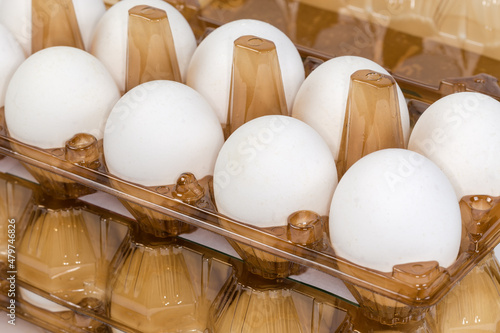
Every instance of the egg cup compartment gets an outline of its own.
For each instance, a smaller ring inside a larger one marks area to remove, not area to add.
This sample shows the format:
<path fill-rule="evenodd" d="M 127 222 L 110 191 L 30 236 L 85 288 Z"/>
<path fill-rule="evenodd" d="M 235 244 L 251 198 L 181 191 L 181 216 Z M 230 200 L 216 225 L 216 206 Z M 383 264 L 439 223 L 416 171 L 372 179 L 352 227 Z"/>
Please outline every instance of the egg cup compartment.
<path fill-rule="evenodd" d="M 254 300 L 254 305 L 262 306 L 254 316 L 253 324 L 259 323 L 259 314 L 272 308 L 272 304 L 285 301 L 287 306 L 294 309 L 293 321 L 300 324 L 301 332 L 335 331 L 340 332 L 350 332 L 351 318 L 357 317 L 358 307 L 313 288 L 288 280 L 279 280 L 279 289 L 275 291 L 277 284 L 267 279 L 257 279 L 245 269 L 241 261 L 181 238 L 161 239 L 139 232 L 136 222 L 92 205 L 76 201 L 71 201 L 73 208 L 61 208 L 62 211 L 76 210 L 85 216 L 87 227 L 92 226 L 94 247 L 106 253 L 105 263 L 109 267 L 104 300 L 98 300 L 94 297 L 84 297 L 77 303 L 73 302 L 65 295 L 47 288 L 48 284 L 41 284 L 35 275 L 22 278 L 21 267 L 17 266 L 15 303 L 16 315 L 53 332 L 137 332 L 158 331 L 158 326 L 167 331 L 185 326 L 182 331 L 203 332 L 208 321 L 216 318 L 219 325 L 230 325 L 232 318 L 222 318 L 218 314 L 227 313 L 227 289 L 233 288 L 236 277 L 256 290 L 258 295 L 266 294 L 265 299 Z M 30 232 L 30 216 L 43 216 L 50 209 L 32 200 L 45 200 L 39 186 L 24 180 L 0 173 L 0 195 L 0 207 L 7 207 L 8 216 L 16 221 L 20 237 L 16 244 L 21 252 L 24 240 Z M 0 303 L 5 312 L 11 301 L 8 262 L 1 260 L 0 265 Z M 284 314 L 269 312 L 264 323 L 280 321 Z M 240 292 L 240 299 L 252 294 L 247 290 Z M 193 315 L 193 310 L 198 316 L 194 322 L 185 319 Z M 171 296 L 166 302 L 161 291 Z M 22 256 L 18 256 L 18 263 L 22 262 Z M 162 310 L 158 313 L 158 300 Z M 279 294 L 285 297 L 280 301 Z M 213 331 L 226 332 L 217 329 Z"/>
<path fill-rule="evenodd" d="M 486 256 L 474 269 L 451 290 L 449 294 L 430 311 L 430 315 L 434 319 L 438 332 L 465 331 L 471 331 L 498 332 L 500 328 L 500 266 L 494 254 L 490 252 Z"/>
<path fill-rule="evenodd" d="M 67 141 L 65 147 L 50 149 L 41 149 L 18 142 L 9 142 L 14 152 L 28 156 L 30 159 L 41 160 L 49 160 L 51 164 L 55 167 L 64 161 L 80 165 L 90 169 L 98 169 L 101 165 L 100 158 L 102 154 L 102 141 L 98 141 L 91 134 L 81 133 Z M 29 164 L 25 164 L 26 168 L 41 185 L 46 194 L 56 199 L 62 200 L 67 199 L 72 199 L 95 192 L 95 191 L 77 182 L 71 180 L 65 177 Z"/>
<path fill-rule="evenodd" d="M 331 303 L 311 293 L 295 282 L 285 279 L 274 280 L 261 277 L 250 272 L 246 263 L 233 260 L 231 262 L 234 268 L 231 275 L 212 304 L 209 314 L 208 333 L 238 332 L 271 332 L 275 333 L 296 332 L 352 332 L 352 319 L 359 310 L 346 305 L 334 298 L 330 298 Z"/>
<path fill-rule="evenodd" d="M 42 195 L 37 190 L 23 215 L 17 220 L 16 247 L 16 280 L 43 291 L 67 303 L 86 309 L 91 312 L 104 315 L 106 310 L 106 301 L 105 294 L 108 287 L 108 268 L 111 260 L 128 230 L 127 226 L 107 219 L 91 211 L 82 203 L 71 201 L 59 201 Z M 73 314 L 64 306 L 47 300 L 20 284 L 17 291 L 18 296 L 31 305 L 26 310 L 29 314 L 31 309 L 35 313 L 44 312 L 51 313 L 50 317 L 66 320 L 69 325 L 93 331 L 99 330 L 100 322 Z"/>
<path fill-rule="evenodd" d="M 324 232 L 326 217 L 322 217 L 311 211 L 298 211 L 289 216 L 287 226 L 278 226 L 259 229 L 266 233 L 291 243 L 300 245 L 320 251 L 326 248 L 327 237 Z M 249 245 L 228 238 L 227 240 L 245 262 L 246 269 L 254 275 L 263 277 L 266 279 L 281 279 L 293 275 L 303 273 L 307 268 L 304 266 Z M 229 224 L 222 218 L 220 224 L 226 228 L 239 234 L 244 234 L 245 231 L 233 224 Z"/>
<path fill-rule="evenodd" d="M 142 187 L 125 185 L 123 182 L 111 179 L 111 186 L 126 193 L 144 198 L 149 202 L 154 202 L 162 206 L 168 206 L 176 203 L 170 199 L 176 199 L 203 209 L 214 209 L 211 193 L 211 177 L 205 177 L 198 181 L 192 173 L 185 173 L 180 175 L 176 183 L 171 185 L 146 187 L 149 193 L 144 193 Z M 164 237 L 175 236 L 193 231 L 194 227 L 179 220 L 168 216 L 133 202 L 128 201 L 121 199 L 122 204 L 128 209 L 138 222 L 141 230 L 147 233 L 152 234 L 158 237 Z M 166 199 L 161 200 L 162 196 Z"/>

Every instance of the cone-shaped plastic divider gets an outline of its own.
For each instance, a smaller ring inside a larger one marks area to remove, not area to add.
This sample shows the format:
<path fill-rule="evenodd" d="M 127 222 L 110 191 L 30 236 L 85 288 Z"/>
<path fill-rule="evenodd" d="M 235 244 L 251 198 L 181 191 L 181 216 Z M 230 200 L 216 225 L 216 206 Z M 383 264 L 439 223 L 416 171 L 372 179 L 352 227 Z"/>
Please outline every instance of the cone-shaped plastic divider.
<path fill-rule="evenodd" d="M 74 8 L 72 0 L 32 0 L 32 53 L 49 47 L 58 46 L 69 46 L 84 49 L 84 46 Z"/>
<path fill-rule="evenodd" d="M 391 76 L 382 74 L 369 70 L 360 70 L 352 73 L 344 121 L 342 136 L 337 164 L 337 168 L 339 179 L 358 160 L 369 153 L 386 148 L 406 148 L 402 129 L 396 82 Z"/>
<path fill-rule="evenodd" d="M 239 127 L 245 123 L 260 116 L 269 115 L 288 115 L 288 111 L 284 91 L 280 67 L 277 54 L 276 48 L 273 42 L 259 37 L 247 35 L 234 40 L 233 63 L 232 68 L 226 136 L 227 137 Z"/>
<path fill-rule="evenodd" d="M 165 11 L 157 8 L 144 5 L 140 5 L 129 9 L 128 32 L 127 65 L 126 88 L 126 92 L 139 84 L 154 80 L 170 80 L 181 82 L 182 80 L 175 50 L 174 42 L 167 15 Z"/>

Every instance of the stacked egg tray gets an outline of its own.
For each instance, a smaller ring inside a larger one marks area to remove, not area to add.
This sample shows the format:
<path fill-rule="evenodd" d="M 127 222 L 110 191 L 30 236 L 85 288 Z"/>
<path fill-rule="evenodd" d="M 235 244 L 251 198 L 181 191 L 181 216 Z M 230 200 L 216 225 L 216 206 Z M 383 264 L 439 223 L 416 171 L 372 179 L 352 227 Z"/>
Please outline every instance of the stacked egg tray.
<path fill-rule="evenodd" d="M 58 211 L 52 204 L 43 198 L 44 194 L 39 185 L 11 175 L 0 173 L 0 207 L 5 210 L 1 216 L 10 216 L 5 222 L 15 220 L 17 256 L 17 279 L 12 286 L 10 262 L 7 258 L 0 258 L 0 303 L 4 311 L 10 312 L 10 308 L 15 309 L 15 317 L 24 319 L 53 332 L 107 332 L 112 328 L 125 332 L 141 332 L 141 326 L 151 331 L 147 321 L 137 323 L 136 329 L 119 320 L 114 320 L 110 314 L 111 295 L 118 292 L 113 276 L 124 273 L 116 269 L 116 263 L 126 256 L 132 243 L 146 243 L 153 248 L 157 244 L 163 249 L 172 249 L 185 266 L 185 279 L 194 292 L 193 303 L 197 304 L 197 314 L 199 318 L 192 325 L 186 324 L 181 331 L 198 332 L 205 332 L 209 313 L 213 318 L 221 313 L 225 303 L 222 293 L 224 289 L 231 288 L 244 268 L 240 260 L 180 238 L 158 239 L 132 239 L 136 225 L 135 221 L 104 209 L 78 200 L 72 201 L 68 208 L 62 208 L 72 215 L 80 216 L 94 246 L 97 262 L 101 262 L 104 278 L 104 295 L 93 296 L 89 293 L 76 304 L 68 300 L 64 293 L 48 292 L 48 286 L 35 286 L 25 278 L 35 281 L 38 277 L 28 276 L 26 267 L 20 254 L 28 255 L 27 245 L 34 237 L 32 228 L 34 220 L 40 220 L 48 211 Z M 358 317 L 359 308 L 347 302 L 312 287 L 289 280 L 283 280 L 279 284 L 290 304 L 294 304 L 294 311 L 286 316 L 298 318 L 287 320 L 301 324 L 301 332 L 349 332 L 354 318 Z M 186 307 L 181 301 L 186 302 L 178 285 L 169 285 L 173 290 L 180 305 Z M 168 330 L 169 321 L 168 306 L 164 306 L 161 327 Z M 266 314 L 260 313 L 252 324 L 256 331 L 270 319 L 257 318 Z M 38 247 L 33 253 L 42 251 L 43 240 L 37 239 Z M 139 276 L 134 276 L 128 283 L 141 284 Z M 169 306 L 178 317 L 184 312 L 175 309 L 175 304 Z M 65 265 L 62 261 L 52 267 L 54 270 Z M 273 290 L 273 283 L 267 282 L 266 288 Z M 149 286 L 145 285 L 140 292 L 145 293 Z M 46 220 L 54 227 L 58 222 Z M 2 253 L 7 248 L 7 244 L 2 244 Z M 2 225 L 2 230 L 6 232 L 7 227 Z M 175 271 L 175 262 L 170 268 Z M 15 300 L 15 307 L 10 304 Z M 182 317 L 187 322 L 191 319 Z M 80 254 L 83 261 L 83 250 Z M 147 266 L 140 269 L 148 270 Z M 211 304 L 218 304 L 217 308 Z"/>
<path fill-rule="evenodd" d="M 374 304 L 365 306 L 365 314 L 380 321 L 376 310 L 378 300 L 391 303 L 393 308 L 402 309 L 391 324 L 402 324 L 423 318 L 426 312 L 437 304 L 470 272 L 489 256 L 500 240 L 500 206 L 497 199 L 490 201 L 491 206 L 480 214 L 479 218 L 465 223 L 460 256 L 455 263 L 447 269 L 433 265 L 395 265 L 393 272 L 388 274 L 364 268 L 336 256 L 329 244 L 327 229 L 322 231 L 322 240 L 313 247 L 295 241 L 289 237 L 290 232 L 277 233 L 271 230 L 257 228 L 218 214 L 214 207 L 209 181 L 205 198 L 190 205 L 174 197 L 172 189 L 165 187 L 144 187 L 116 178 L 105 171 L 102 151 L 98 168 L 90 168 L 69 162 L 61 150 L 42 150 L 22 143 L 8 136 L 3 129 L 0 133 L 0 153 L 17 159 L 30 168 L 36 168 L 81 184 L 83 192 L 103 191 L 131 204 L 138 205 L 168 218 L 221 235 L 232 241 L 286 260 L 288 267 L 300 267 L 298 271 L 310 267 L 340 279 L 345 282 L 356 297 L 373 299 Z M 422 38 L 383 24 L 369 15 L 362 15 L 364 9 L 351 7 L 319 8 L 305 2 L 254 0 L 250 1 L 214 1 L 201 4 L 196 2 L 172 1 L 188 19 L 199 39 L 218 26 L 230 21 L 243 18 L 259 19 L 271 23 L 286 32 L 301 52 L 307 72 L 311 71 L 324 60 L 340 55 L 359 55 L 377 61 L 392 73 L 408 100 L 413 124 L 429 104 L 441 97 L 459 91 L 477 91 L 500 100 L 500 89 L 496 79 L 499 75 L 498 59 L 457 46 L 442 44 L 435 38 L 431 42 L 442 47 L 427 48 Z M 91 313 L 73 304 L 69 304 L 21 281 L 21 286 L 66 307 L 73 312 L 122 329 L 127 328 L 113 322 L 109 318 Z M 179 246 L 199 251 L 200 255 L 231 263 L 230 268 L 234 263 L 226 257 L 197 245 L 178 240 Z M 331 301 L 333 308 L 348 313 L 352 306 L 325 296 L 325 303 Z M 122 218 L 97 209 L 95 214 L 110 217 L 133 227 L 139 222 Z M 475 198 L 465 198 L 460 204 L 465 212 Z M 474 59 L 475 67 L 459 66 L 463 59 Z M 166 230 L 152 224 L 151 229 L 160 235 Z M 88 207 L 92 212 L 96 207 Z M 28 309 L 25 316 L 30 317 Z"/>

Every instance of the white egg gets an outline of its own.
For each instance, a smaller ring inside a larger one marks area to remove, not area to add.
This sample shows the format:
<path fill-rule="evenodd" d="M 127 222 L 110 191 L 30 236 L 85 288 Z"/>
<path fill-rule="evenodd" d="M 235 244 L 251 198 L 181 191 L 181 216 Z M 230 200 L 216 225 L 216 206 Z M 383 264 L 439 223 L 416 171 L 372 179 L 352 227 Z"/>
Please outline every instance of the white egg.
<path fill-rule="evenodd" d="M 439 166 L 446 174 L 454 186 L 458 200 L 467 195 L 483 195 L 500 196 L 500 102 L 484 94 L 469 92 L 464 92 L 446 96 L 435 102 L 424 112 L 415 125 L 410 138 L 409 145 L 410 149 L 426 156 Z"/>
<path fill-rule="evenodd" d="M 337 255 L 359 265 L 384 272 L 391 272 L 393 265 L 423 261 L 437 261 L 442 267 L 448 267 L 456 260 L 460 245 L 462 228 L 460 210 L 452 185 L 442 171 L 426 157 L 411 151 L 402 149 L 385 149 L 370 154 L 357 161 L 344 175 L 338 185 L 333 197 L 330 210 L 330 236 L 333 247 Z"/>
<path fill-rule="evenodd" d="M 219 212 L 240 221 L 260 227 L 281 226 L 286 225 L 289 215 L 300 210 L 310 210 L 321 215 L 328 215 L 329 207 L 334 190 L 337 184 L 337 174 L 334 161 L 325 142 L 310 126 L 296 119 L 285 116 L 263 116 L 250 121 L 238 128 L 228 139 L 220 151 L 215 167 L 214 180 L 214 195 Z"/>
<path fill-rule="evenodd" d="M 127 56 L 128 34 L 128 10 L 138 5 L 148 5 L 165 11 L 167 15 L 175 46 L 175 50 L 181 75 L 184 81 L 185 80 L 189 63 L 196 47 L 196 40 L 193 32 L 189 24 L 179 11 L 165 1 L 159 0 L 122 0 L 111 7 L 98 23 L 92 44 L 91 53 L 97 57 L 104 63 L 115 79 L 121 91 L 125 91 Z"/>
<path fill-rule="evenodd" d="M 32 25 L 32 13 L 31 0 L 17 0 L 13 1 L 3 1 L 0 5 L 0 22 L 4 24 L 14 35 L 25 51 L 27 55 L 31 55 Z M 95 27 L 102 16 L 105 12 L 105 7 L 102 0 L 73 0 L 73 4 L 77 21 L 85 48 L 89 50 Z"/>
<path fill-rule="evenodd" d="M 25 59 L 24 53 L 21 47 L 10 32 L 1 24 L 0 25 L 0 98 L 0 108 L 4 107 L 5 101 L 5 93 L 9 82 L 14 72 L 17 68 Z"/>
<path fill-rule="evenodd" d="M 260 21 L 244 19 L 231 22 L 223 25 L 216 29 L 202 41 L 196 50 L 189 66 L 187 84 L 201 93 L 210 103 L 218 115 L 221 124 L 225 124 L 227 121 L 233 54 L 234 41 L 243 35 L 251 35 L 263 38 L 271 41 L 275 44 L 281 71 L 285 96 L 289 112 L 296 94 L 304 79 L 304 67 L 300 56 L 295 46 L 285 34 L 270 24 Z"/>
<path fill-rule="evenodd" d="M 329 60 L 317 67 L 306 79 L 300 88 L 295 99 L 292 112 L 292 116 L 307 123 L 320 133 L 329 146 L 334 157 L 337 161 L 340 146 L 350 82 L 350 76 L 355 72 L 359 70 L 367 69 L 388 75 L 389 73 L 379 65 L 371 60 L 355 56 L 341 56 Z M 397 88 L 403 133 L 406 141 L 407 143 L 410 132 L 409 114 L 405 99 L 399 86 Z"/>
<path fill-rule="evenodd" d="M 217 155 L 224 141 L 222 129 L 213 110 L 200 94 L 185 85 L 173 81 L 159 80 L 145 83 L 133 88 L 122 97 L 112 110 L 107 122 L 104 137 L 104 153 L 108 170 L 113 174 L 123 179 L 147 186 L 174 184 L 183 172 L 192 172 L 198 180 L 212 174 Z"/>
<path fill-rule="evenodd" d="M 5 115 L 7 127 L 10 135 L 14 138 L 27 144 L 34 145 L 44 149 L 49 148 L 63 147 L 66 141 L 76 134 L 83 132 L 94 135 L 97 139 L 101 139 L 106 119 L 111 109 L 120 96 L 119 91 L 114 81 L 103 65 L 95 57 L 80 49 L 68 47 L 52 47 L 40 51 L 32 55 L 21 64 L 13 75 L 6 92 L 5 107 Z"/>

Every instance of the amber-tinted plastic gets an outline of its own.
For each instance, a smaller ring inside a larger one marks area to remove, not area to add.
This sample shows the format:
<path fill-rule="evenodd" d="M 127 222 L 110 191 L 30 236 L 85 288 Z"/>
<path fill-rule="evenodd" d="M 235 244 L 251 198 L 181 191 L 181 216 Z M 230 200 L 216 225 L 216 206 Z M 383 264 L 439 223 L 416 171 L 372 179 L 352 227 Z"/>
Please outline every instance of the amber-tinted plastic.
<path fill-rule="evenodd" d="M 302 293 L 297 289 L 297 285 L 287 280 L 280 281 L 265 279 L 248 271 L 246 264 L 233 263 L 236 269 L 215 300 L 210 310 L 208 329 L 208 333 L 239 333 L 264 332 L 268 333 L 309 332 L 350 332 L 351 322 L 346 310 L 350 307 L 334 309 L 331 304 L 325 303 L 320 299 L 313 299 L 310 294 Z"/>
<path fill-rule="evenodd" d="M 367 70 L 359 70 L 351 75 L 349 92 L 345 114 L 342 136 L 337 164 L 337 170 L 339 178 L 357 161 L 364 156 L 375 151 L 388 148 L 405 148 L 405 144 L 402 129 L 396 85 L 394 79 L 390 76 Z"/>
<path fill-rule="evenodd" d="M 188 22 L 192 29 L 196 38 L 197 38 L 199 41 L 204 34 L 206 30 L 206 25 L 204 21 L 200 20 L 199 16 L 200 8 L 206 4 L 202 1 L 196 0 L 165 0 L 177 9 L 184 17 Z"/>
<path fill-rule="evenodd" d="M 358 1 L 347 0 L 327 1 L 304 0 L 283 2 L 279 1 L 270 2 L 266 0 L 232 1 L 217 0 L 205 3 L 200 9 L 199 17 L 210 26 L 218 26 L 237 19 L 249 18 L 261 20 L 270 23 L 285 32 L 295 44 L 303 56 L 314 56 L 324 60 L 343 55 L 361 56 L 371 59 L 386 68 L 394 77 L 407 96 L 427 102 L 432 102 L 449 93 L 440 89 L 441 82 L 447 82 L 449 78 L 469 79 L 478 74 L 488 74 L 494 77 L 500 77 L 499 27 L 494 18 L 499 15 L 500 6 L 492 0 L 473 2 L 465 0 L 415 1 L 388 1 L 384 0 Z M 492 84 L 491 91 L 498 90 L 498 84 Z M 500 100 L 500 94 L 496 93 L 495 97 Z"/>
<path fill-rule="evenodd" d="M 35 286 L 75 304 L 77 304 L 86 297 L 92 297 L 102 300 L 105 289 L 105 274 L 102 270 L 106 267 L 94 250 L 83 214 L 79 209 L 47 209 L 40 207 L 35 210 L 27 225 L 24 236 L 18 245 L 18 274 L 19 278 Z"/>
<path fill-rule="evenodd" d="M 210 195 L 211 177 L 205 177 L 198 181 L 192 173 L 185 173 L 180 175 L 176 183 L 171 185 L 149 187 L 150 193 L 145 195 L 141 193 L 141 197 L 152 202 L 156 202 L 160 205 L 175 207 L 179 203 L 168 199 L 175 199 L 201 208 L 210 209 L 214 208 Z M 168 237 L 190 232 L 194 230 L 193 226 L 176 219 L 129 201 L 121 200 L 124 205 L 138 221 L 142 231 L 148 233 L 153 234 L 158 237 Z M 112 180 L 111 185 L 133 195 L 138 195 L 139 192 L 134 187 L 123 187 L 120 182 Z"/>
<path fill-rule="evenodd" d="M 307 286 L 286 280 L 274 281 L 261 278 L 248 272 L 241 261 L 178 238 L 168 240 L 155 238 L 146 234 L 138 233 L 134 222 L 99 208 L 76 201 L 64 201 L 73 204 L 73 208 L 60 209 L 67 211 L 73 210 L 84 216 L 86 228 L 96 253 L 105 253 L 107 263 L 116 252 L 107 284 L 115 286 L 108 288 L 104 304 L 95 298 L 86 297 L 77 304 L 72 303 L 58 293 L 46 290 L 49 285 L 38 288 L 25 279 L 17 278 L 17 287 L 24 291 L 16 303 L 16 317 L 27 319 L 42 327 L 54 332 L 108 332 L 111 325 L 116 331 L 139 332 L 148 332 L 150 328 L 156 332 L 204 332 L 208 321 L 209 307 L 222 301 L 232 303 L 226 305 L 243 309 L 257 309 L 247 312 L 249 322 L 258 323 L 259 315 L 264 312 L 266 316 L 259 327 L 278 332 L 269 323 L 277 324 L 276 328 L 290 327 L 290 325 L 279 325 L 282 319 L 290 318 L 289 322 L 299 326 L 300 332 L 350 332 L 351 318 L 356 317 L 357 307 Z M 0 196 L 0 204 L 5 206 L 5 201 L 16 199 L 16 208 L 10 211 L 11 217 L 17 221 L 16 226 L 21 226 L 25 216 L 30 216 L 29 210 L 46 212 L 49 208 L 54 210 L 55 202 L 42 202 L 43 206 L 31 202 L 32 194 L 39 195 L 39 186 L 0 173 L 0 189 L 8 188 L 8 197 Z M 3 266 L 0 272 L 0 303 L 3 309 L 10 302 L 7 295 L 8 283 Z M 211 320 L 221 324 L 228 312 L 227 308 L 214 305 L 210 311 Z M 241 291 L 240 298 L 232 300 L 228 292 L 236 288 Z M 255 307 L 246 307 L 242 300 L 253 299 Z M 134 231 L 131 237 L 126 237 L 130 225 Z M 45 305 L 41 307 L 28 302 L 34 300 Z M 274 311 L 285 308 L 291 312 L 285 313 Z M 61 311 L 54 311 L 53 306 L 59 306 Z M 108 310 L 103 313 L 102 305 Z M 239 273 L 235 273 L 234 266 Z"/>
<path fill-rule="evenodd" d="M 286 103 L 280 67 L 275 46 L 273 42 L 256 36 L 242 36 L 234 41 L 233 61 L 231 79 L 228 116 L 226 127 L 226 138 L 239 127 L 245 123 L 260 116 L 269 115 L 288 115 L 288 111 Z"/>
<path fill-rule="evenodd" d="M 193 276 L 203 272 L 207 267 L 202 259 L 189 262 L 195 254 L 171 242 L 150 237 L 137 241 L 131 240 L 121 251 L 115 262 L 116 268 L 111 279 L 110 306 L 110 318 L 145 333 L 162 332 L 201 332 L 206 328 L 208 312 L 211 303 L 203 291 L 211 281 L 203 281 L 201 276 Z M 223 285 L 224 281 L 219 281 L 219 287 Z"/>
<path fill-rule="evenodd" d="M 284 236 L 277 236 L 273 230 L 259 229 L 217 214 L 203 200 L 195 205 L 189 205 L 153 190 L 121 180 L 108 174 L 102 169 L 95 170 L 78 166 L 7 137 L 0 137 L 0 152 L 47 171 L 55 172 L 59 176 L 63 176 L 75 182 L 81 182 L 90 187 L 109 193 L 129 202 L 146 208 L 152 211 L 203 229 L 217 233 L 231 240 L 252 248 L 248 253 L 257 258 L 252 251 L 263 252 L 271 256 L 269 262 L 273 267 L 271 272 L 275 272 L 275 258 L 291 263 L 311 267 L 341 279 L 351 284 L 415 308 L 425 308 L 434 305 L 481 260 L 484 255 L 495 247 L 500 240 L 500 216 L 492 214 L 488 230 L 479 239 L 479 252 L 462 252 L 455 265 L 440 273 L 443 278 L 436 279 L 432 285 L 428 285 L 426 290 L 427 298 L 418 298 L 419 288 L 394 277 L 381 274 L 353 264 L 335 255 L 331 249 L 311 248 L 290 242 L 285 236 L 287 232 L 285 227 L 278 233 Z M 7 148 L 8 144 L 21 145 L 30 155 L 16 153 Z M 287 275 L 289 270 L 287 265 L 281 272 Z M 109 180 L 120 185 L 109 187 Z M 465 249 L 470 245 L 465 243 Z"/>
<path fill-rule="evenodd" d="M 128 30 L 126 92 L 139 84 L 154 80 L 170 80 L 182 82 L 180 71 L 175 50 L 174 42 L 167 15 L 165 11 L 157 8 L 144 5 L 140 5 L 129 9 Z"/>
<path fill-rule="evenodd" d="M 6 265 L 7 265 L 8 253 L 8 244 L 14 245 L 13 249 L 15 249 L 15 234 L 16 228 L 20 228 L 19 223 L 16 227 L 16 222 L 19 222 L 18 217 L 22 216 L 27 208 L 28 203 L 31 199 L 32 191 L 30 188 L 20 185 L 20 181 L 16 179 L 8 179 L 0 178 L 0 261 Z M 9 229 L 13 235 L 9 238 Z M 11 258 L 15 257 L 15 253 L 11 253 Z M 9 244 L 8 240 L 10 239 L 14 239 Z M 15 270 L 15 266 L 10 270 Z"/>
<path fill-rule="evenodd" d="M 35 159 L 44 158 L 39 155 L 41 150 L 55 157 L 53 161 L 53 165 L 61 161 L 65 160 L 70 163 L 92 169 L 97 169 L 101 166 L 100 157 L 102 154 L 102 140 L 98 141 L 92 135 L 84 133 L 79 133 L 67 141 L 64 148 L 60 148 L 40 150 L 27 148 L 27 146 L 19 144 L 12 144 L 13 149 L 20 153 Z M 79 183 L 45 170 L 26 164 L 24 165 L 41 185 L 45 192 L 52 197 L 59 199 L 66 199 L 75 198 L 95 192 L 95 191 Z"/>
<path fill-rule="evenodd" d="M 498 62 L 492 57 L 445 44 L 432 37 L 421 37 L 396 29 L 394 14 L 389 22 L 377 19 L 381 6 L 374 6 L 376 12 L 366 10 L 365 5 L 374 1 L 360 1 L 347 8 L 332 2 L 310 1 L 270 2 L 266 0 L 249 0 L 245 1 L 215 1 L 201 3 L 199 17 L 212 26 L 239 18 L 255 18 L 271 22 L 289 34 L 304 56 L 313 55 L 321 59 L 328 59 L 334 56 L 348 54 L 369 56 L 390 70 L 407 97 L 432 102 L 450 91 L 475 90 L 480 88 L 497 98 L 498 85 L 493 77 L 500 76 Z M 335 256 L 331 249 L 318 250 L 292 243 L 285 237 L 278 237 L 268 230 L 258 229 L 219 215 L 207 208 L 186 204 L 152 190 L 117 179 L 107 174 L 102 168 L 95 170 L 70 163 L 59 156 L 20 143 L 3 134 L 0 138 L 0 153 L 14 157 L 29 165 L 85 185 L 114 195 L 122 199 L 195 226 L 216 232 L 235 241 L 281 259 L 311 267 L 340 278 L 351 284 L 405 305 L 420 313 L 421 309 L 433 306 L 498 244 L 500 240 L 498 215 L 491 215 L 491 222 L 483 235 L 466 236 L 467 241 L 455 265 L 439 273 L 439 277 L 425 289 L 426 299 L 419 298 L 419 287 L 399 277 L 383 275 L 355 265 Z M 474 78 L 477 73 L 489 73 L 485 80 Z M 23 152 L 10 149 L 11 144 L 22 146 Z M 119 188 L 109 186 L 108 178 L 120 184 Z M 421 22 L 411 27 L 418 31 L 423 26 Z M 474 237 L 473 246 L 477 251 L 468 251 Z M 385 2 L 390 13 L 392 2 Z M 357 10 L 362 15 L 349 15 Z M 409 22 L 406 18 L 399 22 Z M 342 271 L 339 267 L 348 267 Z"/>
<path fill-rule="evenodd" d="M 94 314 L 102 316 L 106 313 L 105 293 L 107 289 L 108 269 L 111 260 L 127 230 L 123 225 L 112 224 L 99 216 L 88 212 L 84 205 L 71 201 L 63 201 L 39 199 L 39 192 L 35 204 L 28 205 L 28 211 L 18 220 L 16 249 L 17 261 L 17 280 L 23 282 L 19 286 L 18 294 L 26 303 L 25 311 L 28 315 L 47 317 L 46 321 L 56 324 L 61 321 L 63 326 L 75 327 L 92 331 L 102 329 L 102 323 L 72 311 L 61 304 L 48 301 L 37 295 L 39 290 L 51 295 L 61 301 Z M 26 289 L 25 285 L 36 289 Z"/>
<path fill-rule="evenodd" d="M 471 333 L 492 332 L 500 332 L 500 265 L 492 252 L 490 252 L 481 263 L 476 266 L 465 278 L 461 280 L 455 288 L 437 305 L 434 311 L 435 320 L 439 328 L 439 332 L 467 332 Z"/>
<path fill-rule="evenodd" d="M 265 228 L 263 230 L 276 237 L 294 244 L 300 245 L 319 250 L 326 248 L 325 241 L 324 218 L 311 211 L 298 211 L 289 216 L 287 226 L 280 226 Z M 268 279 L 284 278 L 294 274 L 299 274 L 305 271 L 306 267 L 253 247 L 228 239 L 229 242 L 247 264 L 249 269 L 252 273 Z M 239 234 L 245 231 L 240 229 L 221 220 L 221 224 L 225 227 L 233 230 Z"/>
<path fill-rule="evenodd" d="M 32 54 L 42 49 L 54 46 L 69 46 L 84 49 L 84 47 L 75 12 L 72 0 L 32 0 Z"/>

